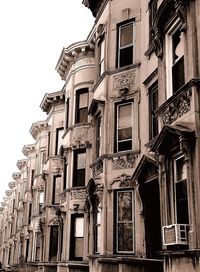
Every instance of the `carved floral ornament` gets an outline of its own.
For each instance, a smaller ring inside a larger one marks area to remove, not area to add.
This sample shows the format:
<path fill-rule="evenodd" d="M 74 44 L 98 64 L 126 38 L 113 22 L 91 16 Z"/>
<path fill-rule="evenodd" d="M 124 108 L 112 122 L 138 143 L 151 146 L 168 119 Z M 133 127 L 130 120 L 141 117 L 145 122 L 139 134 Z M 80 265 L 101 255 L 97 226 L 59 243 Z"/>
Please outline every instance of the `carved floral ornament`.
<path fill-rule="evenodd" d="M 121 188 L 125 188 L 132 187 L 133 188 L 135 184 L 134 183 L 131 179 L 131 176 L 130 175 L 126 175 L 124 172 L 121 176 L 119 176 L 113 180 L 110 184 L 108 191 L 109 192 L 111 192 L 113 188 L 113 185 L 116 183 L 118 183 L 118 186 L 117 187 Z"/>
<path fill-rule="evenodd" d="M 170 21 L 173 16 L 177 16 L 180 20 L 182 25 L 181 29 L 182 31 L 186 31 L 187 23 L 187 15 L 186 0 L 166 0 L 164 1 L 163 1 L 156 13 L 155 18 L 153 24 L 152 34 L 153 38 L 152 43 L 154 51 L 158 58 L 162 58 L 163 56 L 163 29 L 166 24 Z"/>
<path fill-rule="evenodd" d="M 113 169 L 117 170 L 131 168 L 135 167 L 135 163 L 136 161 L 137 155 L 133 154 L 128 154 L 124 155 L 118 155 L 118 157 L 116 158 L 112 158 L 113 164 Z"/>
<path fill-rule="evenodd" d="M 125 90 L 127 89 L 134 84 L 135 84 L 135 72 L 131 71 L 133 72 L 128 72 L 117 75 L 114 76 L 114 89 L 117 90 Z"/>

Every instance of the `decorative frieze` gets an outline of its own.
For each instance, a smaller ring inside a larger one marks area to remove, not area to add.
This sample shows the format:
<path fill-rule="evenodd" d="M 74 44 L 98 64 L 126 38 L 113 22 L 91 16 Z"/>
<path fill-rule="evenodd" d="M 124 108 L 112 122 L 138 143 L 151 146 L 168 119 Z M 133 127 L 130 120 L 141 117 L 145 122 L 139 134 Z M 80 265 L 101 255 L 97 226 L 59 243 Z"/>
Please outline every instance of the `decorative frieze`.
<path fill-rule="evenodd" d="M 78 142 L 84 143 L 92 140 L 90 139 L 89 138 L 89 130 L 90 126 L 80 126 L 82 127 L 77 127 L 73 129 L 72 134 L 72 143 L 73 145 L 77 145 Z"/>
<path fill-rule="evenodd" d="M 94 58 L 89 57 L 91 58 L 86 57 L 88 58 L 83 58 L 77 61 L 76 61 L 75 65 L 75 69 L 79 68 L 83 66 L 90 65 L 94 65 Z"/>
<path fill-rule="evenodd" d="M 95 178 L 100 174 L 103 172 L 103 160 L 102 159 L 98 161 L 96 162 L 98 163 L 94 163 L 96 164 L 92 167 L 93 177 Z"/>
<path fill-rule="evenodd" d="M 131 71 L 133 72 L 128 72 L 117 75 L 114 76 L 114 89 L 119 89 L 117 90 L 125 89 L 129 88 L 131 85 L 135 84 L 135 72 Z"/>
<path fill-rule="evenodd" d="M 192 90 L 190 89 L 181 94 L 181 96 L 176 97 L 167 107 L 162 114 L 161 113 L 163 125 L 170 124 L 172 123 L 180 117 L 187 113 L 189 110 L 190 112 L 191 104 L 191 100 Z"/>
<path fill-rule="evenodd" d="M 113 188 L 113 186 L 116 182 L 118 184 L 117 187 L 118 188 L 124 188 L 133 187 L 133 182 L 131 181 L 131 177 L 130 175 L 126 175 L 124 172 L 123 174 L 114 179 L 111 183 L 109 187 L 108 191 L 111 192 Z"/>
<path fill-rule="evenodd" d="M 81 199 L 86 199 L 86 190 L 74 190 L 72 191 L 71 192 L 71 198 L 72 200 Z"/>
<path fill-rule="evenodd" d="M 134 154 L 127 154 L 123 155 L 118 155 L 117 159 L 112 157 L 113 165 L 113 169 L 117 170 L 122 169 L 131 168 L 135 167 L 136 155 Z"/>

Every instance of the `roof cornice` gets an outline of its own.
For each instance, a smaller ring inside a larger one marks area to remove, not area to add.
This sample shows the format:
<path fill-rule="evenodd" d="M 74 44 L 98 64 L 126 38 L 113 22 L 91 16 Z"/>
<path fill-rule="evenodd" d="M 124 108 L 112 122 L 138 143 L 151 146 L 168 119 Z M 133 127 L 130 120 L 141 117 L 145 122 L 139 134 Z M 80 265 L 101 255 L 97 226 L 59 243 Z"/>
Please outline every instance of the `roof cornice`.
<path fill-rule="evenodd" d="M 60 102 L 64 103 L 65 101 L 65 91 L 63 90 L 60 91 L 51 93 L 47 93 L 45 94 L 41 103 L 40 106 L 41 109 L 48 114 L 53 106 L 54 105 L 59 103 Z"/>
<path fill-rule="evenodd" d="M 36 139 L 38 135 L 41 131 L 49 129 L 48 128 L 48 122 L 45 120 L 41 121 L 40 121 L 33 123 L 31 127 L 29 133 L 30 131 L 31 136 L 36 140 Z"/>
<path fill-rule="evenodd" d="M 91 39 L 90 42 L 86 41 L 82 41 L 80 42 L 74 43 L 68 47 L 63 49 L 55 69 L 59 74 L 62 80 L 65 80 L 67 72 L 69 71 L 73 63 L 77 62 L 75 61 L 77 60 L 84 57 L 94 57 L 94 39 Z"/>

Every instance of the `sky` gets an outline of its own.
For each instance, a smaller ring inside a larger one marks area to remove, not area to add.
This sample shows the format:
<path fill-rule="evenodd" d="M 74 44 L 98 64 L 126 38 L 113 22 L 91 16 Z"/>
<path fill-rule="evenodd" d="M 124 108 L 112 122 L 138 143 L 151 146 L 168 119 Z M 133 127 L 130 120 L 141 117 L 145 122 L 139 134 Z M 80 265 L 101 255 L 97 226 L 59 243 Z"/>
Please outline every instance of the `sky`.
<path fill-rule="evenodd" d="M 0 115 L 0 178 L 0 202 L 2 201 L 8 187 L 8 183 L 13 180 L 11 175 L 15 172 L 20 172 L 16 165 L 17 161 L 25 158 L 22 152 L 23 146 L 27 144 L 33 144 L 34 140 L 29 131 L 33 122 L 45 120 L 47 116 L 42 111 L 39 106 L 45 94 L 61 90 L 64 84 L 55 68 L 63 47 L 66 47 L 73 43 L 86 39 L 94 23 L 94 18 L 89 10 L 82 4 L 82 0 L 6 0 L 0 2 L 0 94 L 1 98 Z"/>

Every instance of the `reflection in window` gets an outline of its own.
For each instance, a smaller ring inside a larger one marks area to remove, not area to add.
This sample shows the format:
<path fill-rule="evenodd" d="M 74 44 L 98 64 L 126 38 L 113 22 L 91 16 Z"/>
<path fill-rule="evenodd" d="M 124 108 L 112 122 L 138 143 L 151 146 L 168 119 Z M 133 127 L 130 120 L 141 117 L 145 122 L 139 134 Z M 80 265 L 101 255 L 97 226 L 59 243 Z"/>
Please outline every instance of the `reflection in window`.
<path fill-rule="evenodd" d="M 85 175 L 86 157 L 86 151 L 85 149 L 82 149 L 74 151 L 74 171 L 73 182 L 73 186 L 85 186 Z"/>
<path fill-rule="evenodd" d="M 62 143 L 62 138 L 64 130 L 64 128 L 57 128 L 56 131 L 56 155 L 60 154 L 59 153 L 60 148 Z"/>
<path fill-rule="evenodd" d="M 70 245 L 71 245 L 70 251 L 71 259 L 80 260 L 82 260 L 83 256 L 83 244 L 84 238 L 83 240 L 84 232 L 84 216 L 82 215 L 72 215 L 71 228 L 71 241 Z"/>
<path fill-rule="evenodd" d="M 134 224 L 133 203 L 133 191 L 132 191 L 126 190 L 128 191 L 118 191 L 117 194 L 117 208 L 116 213 L 117 211 L 116 219 L 117 227 L 116 225 L 116 230 L 117 246 L 116 251 L 120 253 L 121 252 L 133 252 L 134 250 L 134 227 L 133 222 Z"/>
<path fill-rule="evenodd" d="M 132 117 L 133 109 L 132 111 L 133 104 L 131 101 L 130 103 L 120 104 L 117 107 L 117 137 L 116 141 L 117 147 L 117 152 L 122 151 L 128 150 L 132 150 Z"/>

